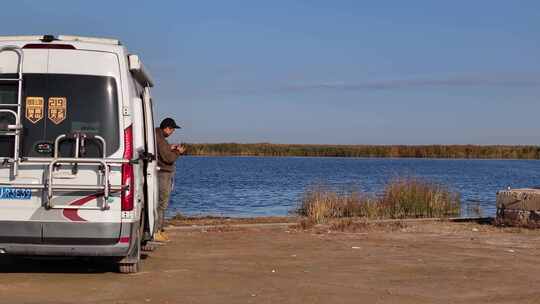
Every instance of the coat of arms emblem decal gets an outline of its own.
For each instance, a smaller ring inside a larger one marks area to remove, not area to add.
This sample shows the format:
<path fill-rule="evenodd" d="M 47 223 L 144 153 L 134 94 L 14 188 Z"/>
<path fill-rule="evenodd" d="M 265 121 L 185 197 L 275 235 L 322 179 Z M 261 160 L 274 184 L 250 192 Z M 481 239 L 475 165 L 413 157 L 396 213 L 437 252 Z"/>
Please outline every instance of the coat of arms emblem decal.
<path fill-rule="evenodd" d="M 34 124 L 35 124 L 43 118 L 44 114 L 44 98 L 42 97 L 26 97 L 25 110 L 25 115 L 26 119 L 27 119 Z"/>
<path fill-rule="evenodd" d="M 66 119 L 67 113 L 67 98 L 65 97 L 50 97 L 48 100 L 48 118 L 55 124 L 59 124 Z"/>

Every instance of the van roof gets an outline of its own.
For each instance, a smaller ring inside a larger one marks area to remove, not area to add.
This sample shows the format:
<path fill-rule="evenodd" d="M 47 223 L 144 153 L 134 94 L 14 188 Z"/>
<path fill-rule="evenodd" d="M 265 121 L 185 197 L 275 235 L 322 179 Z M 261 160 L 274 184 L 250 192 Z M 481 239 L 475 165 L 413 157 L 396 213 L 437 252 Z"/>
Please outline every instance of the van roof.
<path fill-rule="evenodd" d="M 57 36 L 49 35 L 16 35 L 12 36 L 0 36 L 0 41 L 28 41 L 43 40 L 46 36 L 50 37 L 54 37 L 55 40 L 60 41 L 69 41 L 95 43 L 111 45 L 121 45 L 120 41 L 116 39 L 99 37 L 76 36 L 72 35 L 61 35 Z"/>
<path fill-rule="evenodd" d="M 143 86 L 154 87 L 154 82 L 138 56 L 133 54 L 129 54 L 127 49 L 119 40 L 110 38 L 64 35 L 55 36 L 53 35 L 14 35 L 12 36 L 0 36 L 0 44 L 11 44 L 19 46 L 22 48 L 26 44 L 43 43 L 43 44 L 59 42 L 55 44 L 68 44 L 82 50 L 95 50 L 116 53 L 123 57 L 127 55 L 129 68 L 136 81 Z"/>

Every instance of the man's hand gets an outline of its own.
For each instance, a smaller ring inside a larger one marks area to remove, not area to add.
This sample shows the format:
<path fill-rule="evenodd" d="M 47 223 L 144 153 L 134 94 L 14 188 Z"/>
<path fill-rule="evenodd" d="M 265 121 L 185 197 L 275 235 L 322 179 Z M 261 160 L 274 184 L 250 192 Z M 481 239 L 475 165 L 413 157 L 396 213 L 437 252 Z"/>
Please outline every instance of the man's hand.
<path fill-rule="evenodd" d="M 185 153 L 186 149 L 185 147 L 179 144 L 174 144 L 172 145 L 171 146 L 171 150 L 179 154 L 183 154 Z"/>

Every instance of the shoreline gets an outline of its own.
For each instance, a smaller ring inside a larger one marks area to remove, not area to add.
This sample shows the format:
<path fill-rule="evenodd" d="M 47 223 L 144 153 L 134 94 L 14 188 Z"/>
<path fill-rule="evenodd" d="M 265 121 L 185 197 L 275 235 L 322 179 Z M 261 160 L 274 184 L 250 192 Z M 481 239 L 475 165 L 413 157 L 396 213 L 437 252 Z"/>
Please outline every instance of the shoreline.
<path fill-rule="evenodd" d="M 389 157 L 375 156 L 371 157 L 367 156 L 311 156 L 279 155 L 249 155 L 227 154 L 187 154 L 183 157 L 204 158 L 300 158 L 314 158 L 329 159 L 333 158 L 340 159 L 361 159 L 370 160 L 374 159 L 387 160 L 430 160 L 465 161 L 469 160 L 474 161 L 478 160 L 479 161 L 536 161 L 540 160 L 540 158 L 456 158 L 434 157 Z"/>
<path fill-rule="evenodd" d="M 237 218 L 231 217 L 206 216 L 198 217 L 188 217 L 169 219 L 166 222 L 168 229 L 176 230 L 179 229 L 202 229 L 214 227 L 221 228 L 231 227 L 238 228 L 276 227 L 281 226 L 288 227 L 292 227 L 296 225 L 303 226 L 307 218 L 300 216 L 294 216 L 282 217 L 278 216 L 256 217 L 241 217 Z M 316 227 L 325 227 L 345 223 L 350 226 L 359 225 L 371 225 L 403 223 L 426 223 L 430 222 L 459 223 L 470 223 L 482 225 L 488 225 L 497 227 L 492 225 L 494 221 L 494 217 L 470 217 L 428 218 L 413 218 L 391 219 L 371 219 L 360 217 L 344 217 L 330 219 L 325 223 L 309 225 L 309 228 Z"/>

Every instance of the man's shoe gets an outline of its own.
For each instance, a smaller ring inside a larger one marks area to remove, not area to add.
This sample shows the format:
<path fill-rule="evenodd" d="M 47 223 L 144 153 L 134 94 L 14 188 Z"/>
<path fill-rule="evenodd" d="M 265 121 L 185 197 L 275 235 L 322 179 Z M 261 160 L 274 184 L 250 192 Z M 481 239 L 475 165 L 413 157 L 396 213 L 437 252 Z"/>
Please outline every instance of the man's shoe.
<path fill-rule="evenodd" d="M 154 235 L 154 241 L 159 242 L 163 242 L 161 243 L 167 242 L 170 240 L 161 232 L 156 232 Z"/>

